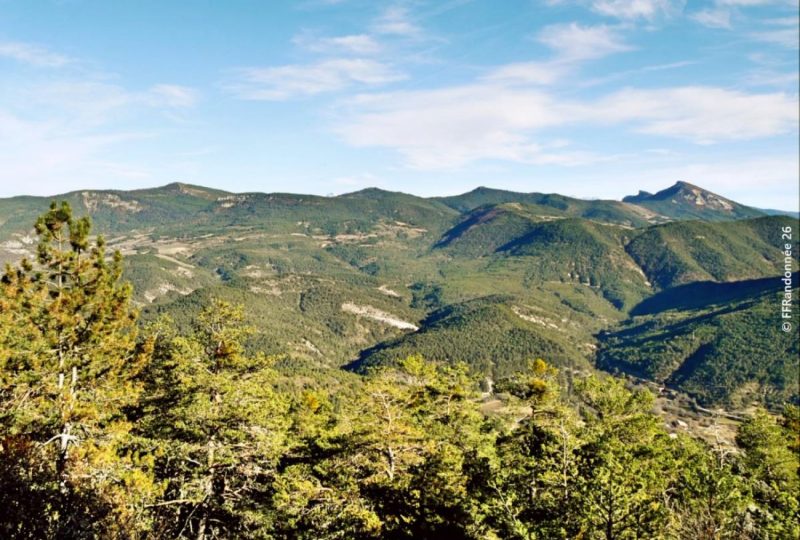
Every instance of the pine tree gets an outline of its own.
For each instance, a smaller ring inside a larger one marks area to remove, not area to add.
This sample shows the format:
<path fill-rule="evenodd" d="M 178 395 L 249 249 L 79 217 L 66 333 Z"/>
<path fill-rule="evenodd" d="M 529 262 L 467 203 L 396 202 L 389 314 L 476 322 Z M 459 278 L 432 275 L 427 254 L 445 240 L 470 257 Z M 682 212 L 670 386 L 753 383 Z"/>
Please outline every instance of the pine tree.
<path fill-rule="evenodd" d="M 89 218 L 74 219 L 68 203 L 52 204 L 50 210 L 38 219 L 35 230 L 39 238 L 36 261 L 23 260 L 16 268 L 6 267 L 0 292 L 0 313 L 4 329 L 0 334 L 0 401 L 0 419 L 5 435 L 4 451 L 7 447 L 26 448 L 27 468 L 37 464 L 40 474 L 28 480 L 28 487 L 37 494 L 33 497 L 47 508 L 36 525 L 61 538 L 83 538 L 117 529 L 132 537 L 143 524 L 144 500 L 153 489 L 146 471 L 147 457 L 132 451 L 125 409 L 136 402 L 140 387 L 134 379 L 148 359 L 147 347 L 137 347 L 136 312 L 131 306 L 131 288 L 121 282 L 122 260 L 119 252 L 108 258 L 102 236 L 92 241 Z M 30 522 L 21 522 L 18 527 L 35 526 Z M 4 454 L 3 460 L 15 458 Z"/>
<path fill-rule="evenodd" d="M 671 440 L 652 413 L 653 395 L 647 390 L 628 390 L 622 380 L 606 377 L 589 377 L 576 384 L 577 393 L 582 403 L 584 426 L 579 434 L 582 444 L 578 452 L 580 493 L 582 509 L 581 521 L 586 537 L 610 540 L 633 538 L 665 538 L 668 512 L 664 497 L 670 490 L 676 476 L 676 464 L 671 453 Z"/>
<path fill-rule="evenodd" d="M 760 538 L 800 538 L 800 485 L 798 457 L 794 447 L 797 443 L 798 434 L 793 423 L 793 409 L 789 407 L 782 427 L 775 417 L 762 410 L 757 412 L 740 425 L 735 441 L 742 452 L 743 475 L 751 486 L 753 496 L 758 506 L 755 518 Z"/>
<path fill-rule="evenodd" d="M 172 538 L 208 538 L 256 536 L 268 526 L 269 513 L 264 510 L 278 459 L 283 451 L 288 427 L 288 401 L 275 389 L 275 372 L 270 367 L 273 359 L 261 355 L 253 357 L 244 354 L 244 341 L 251 331 L 244 325 L 242 307 L 216 300 L 197 317 L 195 335 L 186 337 L 162 334 L 148 378 L 150 382 L 141 432 L 152 439 L 159 448 L 158 475 L 167 485 L 164 499 L 152 506 L 158 515 L 159 535 Z"/>
<path fill-rule="evenodd" d="M 682 435 L 677 437 L 679 473 L 675 488 L 666 499 L 670 514 L 670 527 L 678 538 L 691 538 L 699 540 L 746 540 L 753 537 L 754 525 L 749 509 L 755 507 L 745 479 L 737 473 L 738 459 L 732 449 L 719 443 L 712 447 L 703 442 Z"/>
<path fill-rule="evenodd" d="M 565 401 L 560 388 L 558 371 L 541 359 L 530 362 L 527 371 L 497 382 L 497 391 L 509 393 L 530 411 L 511 433 L 501 439 L 500 450 L 500 465 L 490 481 L 495 496 L 493 501 L 494 511 L 504 531 L 503 536 L 514 538 L 563 538 L 575 535 L 579 530 L 574 520 L 568 517 L 577 513 L 577 497 L 575 492 L 578 486 L 576 452 L 581 442 L 577 436 L 578 427 L 576 415 Z"/>
<path fill-rule="evenodd" d="M 303 449 L 298 449 L 279 479 L 279 489 L 275 498 L 282 538 L 354 538 L 367 539 L 486 538 L 482 522 L 483 514 L 469 490 L 482 460 L 487 459 L 493 445 L 493 435 L 484 425 L 485 417 L 480 413 L 476 395 L 477 384 L 468 377 L 465 366 L 445 367 L 429 363 L 416 355 L 403 360 L 398 367 L 379 370 L 368 376 L 352 401 L 337 416 L 337 422 Z"/>

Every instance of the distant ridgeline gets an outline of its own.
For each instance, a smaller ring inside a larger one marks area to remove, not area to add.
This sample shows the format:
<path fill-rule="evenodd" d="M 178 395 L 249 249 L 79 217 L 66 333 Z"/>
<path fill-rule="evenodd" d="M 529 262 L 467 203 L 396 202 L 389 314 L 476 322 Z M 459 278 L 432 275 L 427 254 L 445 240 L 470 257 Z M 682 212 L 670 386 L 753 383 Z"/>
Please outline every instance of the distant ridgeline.
<path fill-rule="evenodd" d="M 425 198 L 373 189 L 332 197 L 286 194 L 235 194 L 181 183 L 139 191 L 82 191 L 48 198 L 26 197 L 0 199 L 0 260 L 10 262 L 35 253 L 31 225 L 53 200 L 67 200 L 78 215 L 90 215 L 95 229 L 105 235 L 109 247 L 126 256 L 125 277 L 131 282 L 145 322 L 165 313 L 185 328 L 214 297 L 245 304 L 248 320 L 257 330 L 248 347 L 285 356 L 283 368 L 323 377 L 326 370 L 343 366 L 358 371 L 395 362 L 413 352 L 443 362 L 464 361 L 481 374 L 494 379 L 515 372 L 536 356 L 579 371 L 595 367 L 642 377 L 688 392 L 703 403 L 742 406 L 755 400 L 773 405 L 798 400 L 797 273 L 793 280 L 792 332 L 782 331 L 781 304 L 786 259 L 782 229 L 792 228 L 790 271 L 798 272 L 798 217 L 748 207 L 684 182 L 654 194 L 642 192 L 619 201 L 577 199 L 555 194 L 521 193 L 482 188 L 454 197 Z"/>

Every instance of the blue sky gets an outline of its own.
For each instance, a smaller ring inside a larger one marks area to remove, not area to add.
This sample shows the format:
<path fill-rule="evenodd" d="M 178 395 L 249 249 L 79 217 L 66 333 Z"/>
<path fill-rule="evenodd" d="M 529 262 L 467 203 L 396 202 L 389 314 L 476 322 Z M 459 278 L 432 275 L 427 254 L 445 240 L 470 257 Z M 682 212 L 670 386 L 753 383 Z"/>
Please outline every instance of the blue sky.
<path fill-rule="evenodd" d="M 556 192 L 580 197 L 615 198 L 642 190 L 654 191 L 684 179 L 750 205 L 798 209 L 798 0 L 710 0 L 703 2 L 663 0 L 404 0 L 381 2 L 363 0 L 219 1 L 0 0 L 0 197 L 21 194 L 49 195 L 84 188 L 132 189 L 179 181 L 236 191 L 340 193 L 372 186 L 424 195 L 454 194 L 482 185 L 524 191 Z"/>

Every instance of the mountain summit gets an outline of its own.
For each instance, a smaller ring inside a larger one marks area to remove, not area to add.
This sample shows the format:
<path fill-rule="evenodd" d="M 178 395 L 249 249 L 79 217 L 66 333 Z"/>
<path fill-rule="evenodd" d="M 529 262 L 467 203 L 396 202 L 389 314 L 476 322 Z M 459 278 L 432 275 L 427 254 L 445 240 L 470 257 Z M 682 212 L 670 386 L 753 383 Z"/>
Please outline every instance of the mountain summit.
<path fill-rule="evenodd" d="M 710 220 L 728 220 L 762 216 L 764 213 L 757 209 L 742 205 L 726 198 L 684 181 L 678 181 L 672 186 L 653 194 L 641 190 L 637 195 L 624 197 L 623 202 L 639 205 L 660 214 L 676 219 L 687 219 L 696 218 Z"/>

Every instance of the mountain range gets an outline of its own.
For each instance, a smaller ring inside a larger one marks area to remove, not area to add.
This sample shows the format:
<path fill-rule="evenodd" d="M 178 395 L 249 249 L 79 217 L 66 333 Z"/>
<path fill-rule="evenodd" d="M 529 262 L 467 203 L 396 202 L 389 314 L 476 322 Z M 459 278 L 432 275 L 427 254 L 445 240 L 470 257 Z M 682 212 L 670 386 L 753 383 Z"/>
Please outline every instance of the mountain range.
<path fill-rule="evenodd" d="M 578 199 L 555 194 L 519 193 L 482 187 L 458 196 L 427 198 L 372 188 L 334 197 L 290 194 L 232 193 L 179 183 L 153 189 L 130 191 L 80 191 L 52 197 L 17 197 L 0 200 L 0 262 L 35 256 L 34 221 L 54 199 L 68 201 L 78 215 L 90 215 L 97 231 L 126 256 L 126 278 L 133 283 L 145 321 L 166 314 L 185 327 L 213 296 L 243 303 L 256 332 L 249 346 L 284 355 L 284 364 L 320 373 L 343 366 L 359 372 L 418 352 L 433 360 L 464 362 L 491 379 L 513 372 L 535 356 L 577 370 L 602 369 L 644 377 L 691 394 L 703 403 L 743 406 L 754 400 L 775 404 L 798 399 L 798 335 L 780 331 L 780 274 L 798 269 L 796 232 L 787 264 L 782 229 L 798 230 L 798 218 L 745 206 L 691 184 L 680 182 L 654 194 L 642 192 L 619 201 Z"/>

